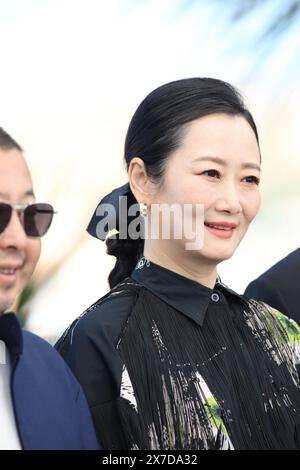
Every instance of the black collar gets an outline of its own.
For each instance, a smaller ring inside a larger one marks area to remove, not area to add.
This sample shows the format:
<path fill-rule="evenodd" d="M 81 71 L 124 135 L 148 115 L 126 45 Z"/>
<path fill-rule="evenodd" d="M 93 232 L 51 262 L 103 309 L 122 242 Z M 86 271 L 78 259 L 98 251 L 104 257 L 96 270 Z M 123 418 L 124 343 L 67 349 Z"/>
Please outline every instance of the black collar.
<path fill-rule="evenodd" d="M 225 305 L 227 294 L 240 298 L 239 294 L 232 291 L 225 286 L 218 276 L 214 289 L 211 289 L 197 282 L 171 271 L 148 260 L 143 255 L 138 262 L 131 276 L 135 280 L 174 308 L 190 318 L 202 327 L 207 310 L 210 305 Z"/>
<path fill-rule="evenodd" d="M 0 340 L 4 342 L 9 351 L 11 358 L 21 355 L 23 350 L 23 343 L 22 330 L 18 320 L 15 314 L 10 312 L 11 313 L 6 313 L 0 316 Z"/>

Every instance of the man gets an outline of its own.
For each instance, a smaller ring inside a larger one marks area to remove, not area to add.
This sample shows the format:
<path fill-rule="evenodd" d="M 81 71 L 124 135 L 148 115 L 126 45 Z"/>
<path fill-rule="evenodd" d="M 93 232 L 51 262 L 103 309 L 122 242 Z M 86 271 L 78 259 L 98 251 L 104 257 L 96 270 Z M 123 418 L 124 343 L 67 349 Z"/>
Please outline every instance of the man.
<path fill-rule="evenodd" d="M 287 316 L 293 319 L 299 324 L 300 322 L 300 296 L 299 285 L 300 263 L 300 250 L 299 248 L 273 266 L 250 284 L 246 289 L 245 296 L 264 301 Z"/>
<path fill-rule="evenodd" d="M 33 272 L 40 255 L 41 245 L 40 238 L 49 228 L 54 212 L 50 204 L 36 204 L 30 174 L 22 153 L 22 148 L 0 127 L 0 422 L 0 449 L 99 449 L 85 397 L 78 383 L 58 353 L 45 341 L 29 332 L 22 330 L 14 313 L 7 313 L 17 296 L 26 286 Z"/>

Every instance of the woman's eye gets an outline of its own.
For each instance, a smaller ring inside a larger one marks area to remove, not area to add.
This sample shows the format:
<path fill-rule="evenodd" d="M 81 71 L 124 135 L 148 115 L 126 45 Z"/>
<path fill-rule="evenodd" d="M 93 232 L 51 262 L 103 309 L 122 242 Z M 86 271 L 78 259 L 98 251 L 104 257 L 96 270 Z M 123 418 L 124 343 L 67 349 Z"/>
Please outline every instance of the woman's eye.
<path fill-rule="evenodd" d="M 220 174 L 219 171 L 215 170 L 211 169 L 213 170 L 208 170 L 202 173 L 203 174 L 204 174 L 210 177 L 215 178 L 220 178 Z"/>
<path fill-rule="evenodd" d="M 247 183 L 259 185 L 260 180 L 259 179 L 258 177 L 254 176 L 250 176 L 246 177 L 242 180 L 245 181 Z"/>

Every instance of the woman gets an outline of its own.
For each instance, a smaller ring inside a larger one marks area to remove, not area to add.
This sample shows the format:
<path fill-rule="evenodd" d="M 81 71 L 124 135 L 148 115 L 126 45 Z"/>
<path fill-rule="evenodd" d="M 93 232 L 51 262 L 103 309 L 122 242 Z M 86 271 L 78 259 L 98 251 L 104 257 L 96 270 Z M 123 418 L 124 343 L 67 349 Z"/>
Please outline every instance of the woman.
<path fill-rule="evenodd" d="M 125 153 L 129 183 L 113 191 L 100 202 L 88 228 L 91 234 L 104 240 L 100 227 L 108 203 L 119 209 L 119 196 L 127 196 L 129 207 L 137 201 L 140 205 L 144 229 L 138 239 L 132 230 L 132 216 L 127 219 L 127 239 L 121 235 L 125 214 L 121 212 L 113 223 L 113 217 L 107 218 L 109 229 L 116 228 L 120 236 L 107 238 L 108 253 L 117 257 L 116 264 L 109 277 L 111 291 L 87 310 L 67 331 L 60 340 L 57 347 L 85 389 L 100 441 L 106 449 L 292 449 L 300 448 L 300 386 L 295 364 L 299 347 L 300 329 L 296 324 L 263 303 L 245 299 L 228 288 L 218 278 L 216 268 L 219 263 L 231 257 L 259 209 L 260 153 L 256 125 L 237 91 L 224 81 L 206 78 L 195 78 L 176 81 L 160 87 L 148 95 L 138 108 L 131 121 L 126 138 Z M 183 219 L 183 225 L 191 224 L 193 238 L 183 230 L 182 237 L 174 236 L 179 224 L 170 227 L 170 237 L 163 236 L 163 226 L 166 222 L 166 209 L 174 205 L 193 208 L 190 215 Z M 195 211 L 200 204 L 203 212 Z M 165 209 L 157 213 L 157 207 Z"/>

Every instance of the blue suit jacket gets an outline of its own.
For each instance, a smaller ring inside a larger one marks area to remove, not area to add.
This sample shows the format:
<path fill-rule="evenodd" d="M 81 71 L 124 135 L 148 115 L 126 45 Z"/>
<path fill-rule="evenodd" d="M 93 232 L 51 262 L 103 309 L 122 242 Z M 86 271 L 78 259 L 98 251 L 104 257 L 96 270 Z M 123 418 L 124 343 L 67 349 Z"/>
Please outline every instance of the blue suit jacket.
<path fill-rule="evenodd" d="M 45 341 L 32 333 L 22 330 L 15 315 L 11 313 L 2 316 L 0 320 L 0 337 L 6 344 L 10 354 L 12 366 L 11 381 L 11 390 L 17 428 L 23 449 L 56 449 L 60 450 L 65 449 L 80 450 L 99 449 L 86 399 L 79 384 L 68 367 L 54 348 Z"/>

